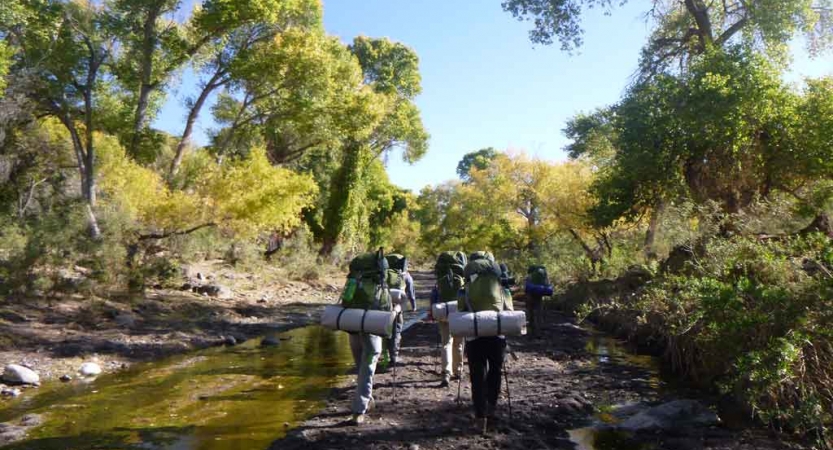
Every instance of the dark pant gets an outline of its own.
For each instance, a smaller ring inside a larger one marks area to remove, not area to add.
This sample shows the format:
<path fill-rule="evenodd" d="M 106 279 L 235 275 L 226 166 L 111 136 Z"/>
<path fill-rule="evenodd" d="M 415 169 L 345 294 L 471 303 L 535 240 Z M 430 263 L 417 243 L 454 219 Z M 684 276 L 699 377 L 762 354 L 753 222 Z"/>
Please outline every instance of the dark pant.
<path fill-rule="evenodd" d="M 476 417 L 483 418 L 494 411 L 500 394 L 502 369 L 505 356 L 506 344 L 505 339 L 496 336 L 494 337 L 481 337 L 466 343 L 466 351 L 469 367 L 473 402 Z"/>
<path fill-rule="evenodd" d="M 543 319 L 543 298 L 538 295 L 527 294 L 526 299 L 526 304 L 527 320 L 530 330 L 530 335 L 537 336 L 541 331 Z"/>
<path fill-rule="evenodd" d="M 401 335 L 404 322 L 404 318 L 402 312 L 399 312 L 396 317 L 394 323 L 392 336 L 390 339 L 386 339 L 386 345 L 390 363 L 392 364 L 396 364 L 401 343 Z"/>

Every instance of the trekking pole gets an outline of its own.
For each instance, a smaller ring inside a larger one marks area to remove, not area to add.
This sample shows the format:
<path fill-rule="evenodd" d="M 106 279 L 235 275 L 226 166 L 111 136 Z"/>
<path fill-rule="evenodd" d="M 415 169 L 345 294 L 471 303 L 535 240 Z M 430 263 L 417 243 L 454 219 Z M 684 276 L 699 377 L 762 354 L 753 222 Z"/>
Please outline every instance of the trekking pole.
<path fill-rule="evenodd" d="M 392 396 L 393 398 L 392 403 L 397 403 L 396 395 L 397 387 L 397 383 L 396 370 L 397 364 L 393 364 L 393 391 Z"/>
<path fill-rule="evenodd" d="M 462 370 L 463 366 L 461 362 L 458 366 L 458 381 L 457 400 L 456 399 L 457 404 L 461 404 L 461 396 Z"/>
<path fill-rule="evenodd" d="M 513 421 L 512 408 L 511 397 L 511 393 L 509 383 L 508 372 L 506 368 L 506 364 L 505 359 L 503 365 L 504 376 L 506 387 L 508 403 L 508 409 L 509 413 L 510 421 Z"/>

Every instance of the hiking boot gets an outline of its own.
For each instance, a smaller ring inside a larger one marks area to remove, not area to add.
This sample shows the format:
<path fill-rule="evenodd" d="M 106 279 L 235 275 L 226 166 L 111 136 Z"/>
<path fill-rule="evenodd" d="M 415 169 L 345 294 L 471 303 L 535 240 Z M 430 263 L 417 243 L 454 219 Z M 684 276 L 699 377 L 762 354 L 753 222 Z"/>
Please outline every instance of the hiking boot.
<path fill-rule="evenodd" d="M 449 387 L 450 383 L 450 381 L 448 377 L 444 377 L 439 386 L 441 388 L 445 388 Z"/>
<path fill-rule="evenodd" d="M 368 404 L 367 408 L 366 413 L 368 413 L 373 409 L 375 408 L 375 399 L 371 398 Z"/>
<path fill-rule="evenodd" d="M 362 425 L 365 421 L 365 415 L 363 414 L 353 414 L 351 420 L 350 418 L 349 424 L 354 426 L 358 426 Z"/>
<path fill-rule="evenodd" d="M 473 425 L 476 432 L 486 435 L 487 431 L 488 419 L 485 417 L 475 417 Z"/>

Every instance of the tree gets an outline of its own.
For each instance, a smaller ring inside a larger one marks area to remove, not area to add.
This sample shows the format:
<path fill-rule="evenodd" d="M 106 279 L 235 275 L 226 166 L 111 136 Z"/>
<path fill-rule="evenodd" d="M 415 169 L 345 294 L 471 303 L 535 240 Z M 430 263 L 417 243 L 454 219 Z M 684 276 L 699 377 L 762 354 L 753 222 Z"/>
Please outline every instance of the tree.
<path fill-rule="evenodd" d="M 821 100 L 830 93 L 828 80 L 810 82 L 803 95 L 792 90 L 781 81 L 778 69 L 764 57 L 740 48 L 733 48 L 728 51 L 713 50 L 698 58 L 685 75 L 661 75 L 633 87 L 621 102 L 613 108 L 613 118 L 606 126 L 612 127 L 616 152 L 611 169 L 604 172 L 593 187 L 599 202 L 593 209 L 596 225 L 606 226 L 623 217 L 632 220 L 639 218 L 665 199 L 688 197 L 699 203 L 716 202 L 727 213 L 737 213 L 758 198 L 767 198 L 777 191 L 793 193 L 816 180 L 833 175 L 828 164 L 820 162 L 830 159 L 830 134 L 824 130 L 831 118 L 827 100 Z"/>
<path fill-rule="evenodd" d="M 355 198 L 355 189 L 369 162 L 396 148 L 401 149 L 403 161 L 413 162 L 421 158 L 427 150 L 428 135 L 423 126 L 418 109 L 412 100 L 421 90 L 417 56 L 413 50 L 402 44 L 392 42 L 387 39 L 372 39 L 362 36 L 355 39 L 351 48 L 362 69 L 365 92 L 357 104 L 367 111 L 357 117 L 370 118 L 364 135 L 351 136 L 342 147 L 342 162 L 334 177 L 328 204 L 324 214 L 324 232 L 320 254 L 327 255 L 331 253 L 344 229 L 350 202 L 361 201 Z"/>
<path fill-rule="evenodd" d="M 456 171 L 461 180 L 466 181 L 470 180 L 470 173 L 473 167 L 479 170 L 485 170 L 493 159 L 498 155 L 498 151 L 492 147 L 487 147 L 474 152 L 467 153 L 458 164 Z"/>
<path fill-rule="evenodd" d="M 361 81 L 361 72 L 347 49 L 336 39 L 319 32 L 308 32 L 298 28 L 283 32 L 275 38 L 254 47 L 232 67 L 230 74 L 233 80 L 214 106 L 215 119 L 224 127 L 215 132 L 213 138 L 213 152 L 228 156 L 244 152 L 254 144 L 263 144 L 274 164 L 287 164 L 295 161 L 312 149 L 321 146 L 337 146 L 343 136 L 362 126 L 360 118 L 347 115 L 355 113 L 350 104 Z"/>
<path fill-rule="evenodd" d="M 189 111 L 181 138 L 176 148 L 169 172 L 170 177 L 175 176 L 184 154 L 189 145 L 193 127 L 208 98 L 219 89 L 242 90 L 247 81 L 264 74 L 279 75 L 281 71 L 255 73 L 251 70 L 266 69 L 262 64 L 264 58 L 270 58 L 269 52 L 281 46 L 280 33 L 310 32 L 305 38 L 317 44 L 320 52 L 323 26 L 321 22 L 322 12 L 320 2 L 309 0 L 294 2 L 275 0 L 260 2 L 250 2 L 246 5 L 237 5 L 237 8 L 244 8 L 245 14 L 232 14 L 233 9 L 223 13 L 225 6 L 220 2 L 209 2 L 214 9 L 199 11 L 193 21 L 194 27 L 206 43 L 197 56 L 194 66 L 202 75 L 199 92 L 196 97 L 188 100 Z M 322 68 L 330 66 L 325 62 L 319 61 Z M 319 73 L 311 73 L 310 76 L 320 77 Z M 276 70 L 274 64 L 267 70 Z M 299 91 L 303 90 L 303 86 L 298 86 Z M 306 48 L 317 48 L 312 45 Z M 284 60 L 284 64 L 291 62 Z"/>
<path fill-rule="evenodd" d="M 715 47 L 722 47 L 731 42 L 740 42 L 764 50 L 777 57 L 783 56 L 789 39 L 800 32 L 805 34 L 814 52 L 829 48 L 833 40 L 832 4 L 830 0 L 759 0 L 714 2 L 703 0 L 687 0 L 679 1 L 653 0 L 648 14 L 657 25 L 643 52 L 641 73 L 650 75 L 659 72 L 675 63 Z M 585 9 L 600 8 L 608 12 L 618 3 L 611 0 L 505 0 L 502 4 L 504 9 L 520 20 L 531 20 L 535 25 L 529 36 L 533 43 L 548 45 L 558 40 L 564 50 L 570 51 L 582 45 L 581 16 Z"/>
<path fill-rule="evenodd" d="M 95 111 L 97 95 L 101 87 L 104 67 L 112 58 L 115 41 L 107 27 L 107 19 L 101 7 L 85 3 L 30 3 L 23 9 L 28 20 L 25 27 L 15 22 L 1 24 L 4 33 L 9 35 L 15 49 L 15 68 L 17 72 L 30 74 L 33 81 L 29 87 L 29 95 L 36 106 L 38 115 L 55 117 L 65 126 L 70 135 L 80 176 L 82 196 L 85 200 L 91 236 L 98 237 L 100 233 L 94 210 L 96 203 L 96 153 L 93 135 L 96 128 Z"/>

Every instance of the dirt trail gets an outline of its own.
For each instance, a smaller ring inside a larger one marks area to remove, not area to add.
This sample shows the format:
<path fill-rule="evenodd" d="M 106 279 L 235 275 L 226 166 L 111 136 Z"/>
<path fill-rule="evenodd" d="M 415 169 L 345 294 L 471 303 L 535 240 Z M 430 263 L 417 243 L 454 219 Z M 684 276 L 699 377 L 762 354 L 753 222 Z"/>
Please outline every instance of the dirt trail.
<path fill-rule="evenodd" d="M 497 423 L 487 435 L 481 435 L 473 427 L 468 382 L 465 378 L 461 386 L 461 403 L 456 402 L 457 384 L 440 389 L 436 324 L 418 322 L 404 333 L 401 356 L 404 366 L 397 369 L 395 401 L 393 372 L 374 376 L 376 407 L 361 428 L 346 425 L 353 384 L 335 390 L 321 412 L 272 446 L 272 450 L 301 449 L 555 449 L 596 448 L 600 450 L 649 449 L 677 450 L 798 449 L 800 445 L 781 442 L 763 429 L 731 429 L 722 425 L 702 426 L 678 426 L 662 430 L 610 436 L 603 443 L 597 440 L 596 445 L 579 447 L 570 440 L 569 431 L 586 426 L 595 418 L 604 417 L 610 406 L 638 402 L 657 404 L 681 398 L 691 398 L 695 394 L 665 388 L 647 358 L 610 353 L 614 343 L 574 324 L 569 318 L 551 310 L 546 313 L 543 339 L 533 339 L 529 337 L 510 338 L 509 343 L 517 358 L 507 357 L 512 406 L 510 417 L 505 388 L 500 403 Z M 415 277 L 420 294 L 428 294 L 431 278 L 422 274 Z"/>

